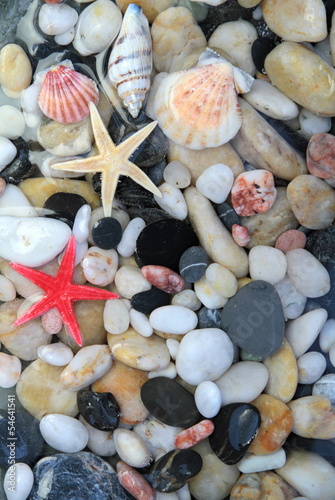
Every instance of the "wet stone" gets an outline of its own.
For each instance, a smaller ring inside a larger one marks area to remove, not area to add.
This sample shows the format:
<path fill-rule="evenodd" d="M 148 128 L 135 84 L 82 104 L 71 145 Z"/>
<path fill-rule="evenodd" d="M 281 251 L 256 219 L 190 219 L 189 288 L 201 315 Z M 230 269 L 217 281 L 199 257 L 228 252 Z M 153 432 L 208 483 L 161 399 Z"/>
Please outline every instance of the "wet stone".
<path fill-rule="evenodd" d="M 157 207 L 156 202 L 154 201 L 152 193 L 148 191 L 139 185 L 130 178 L 122 176 L 118 183 L 115 195 L 117 199 L 123 203 L 128 206 L 132 206 L 141 208 L 148 207 Z M 99 184 L 95 183 L 95 188 L 99 193 L 101 189 L 101 183 L 99 180 L 100 184 L 100 188 L 98 191 L 96 188 Z"/>
<path fill-rule="evenodd" d="M 302 437 L 295 434 L 291 433 L 288 437 L 285 442 L 285 447 L 291 448 L 309 451 L 316 454 L 320 455 L 327 460 L 335 467 L 335 444 L 332 440 L 315 439 L 311 439 Z"/>
<path fill-rule="evenodd" d="M 99 393 L 88 390 L 82 390 L 77 393 L 77 403 L 79 412 L 88 423 L 95 428 L 104 431 L 111 431 L 118 427 L 120 415 L 120 408 L 118 403 L 112 393 L 109 392 Z"/>
<path fill-rule="evenodd" d="M 52 211 L 45 216 L 47 217 L 54 218 L 62 221 L 68 223 L 72 227 L 75 217 L 79 209 L 88 202 L 81 196 L 77 194 L 71 193 L 59 192 L 50 196 L 44 203 L 43 208 Z"/>
<path fill-rule="evenodd" d="M 234 465 L 242 459 L 256 435 L 261 423 L 261 419 L 260 414 L 257 408 L 251 404 L 241 403 L 232 403 L 224 406 L 213 420 L 216 428 L 209 438 L 210 445 L 218 458 L 228 465 Z"/>
<path fill-rule="evenodd" d="M 144 383 L 141 390 L 141 397 L 144 404 L 151 414 L 164 423 L 171 426 L 187 428 L 197 423 L 202 418 L 196 407 L 193 395 L 176 381 L 165 377 L 156 377 Z"/>
<path fill-rule="evenodd" d="M 145 208 L 133 207 L 129 207 L 128 212 L 129 216 L 133 219 L 133 218 L 138 217 L 142 218 L 145 222 L 147 224 L 160 220 L 169 219 L 173 219 L 172 216 L 163 210 L 158 208 Z"/>
<path fill-rule="evenodd" d="M 268 37 L 263 37 L 259 36 L 253 43 L 251 49 L 252 58 L 257 70 L 261 73 L 265 73 L 264 67 L 264 63 L 266 56 L 277 46 L 274 40 Z"/>
<path fill-rule="evenodd" d="M 202 247 L 198 246 L 192 246 L 185 251 L 181 256 L 179 262 L 179 272 L 182 277 L 186 282 L 190 283 L 194 283 L 204 276 L 206 270 L 209 264 L 209 260 L 208 256 L 206 252 Z"/>
<path fill-rule="evenodd" d="M 165 493 L 173 492 L 179 489 L 189 480 L 197 475 L 200 471 L 202 467 L 202 459 L 199 453 L 192 450 L 172 450 L 161 457 L 154 465 L 146 477 L 149 482 L 152 486 L 154 490 Z"/>
<path fill-rule="evenodd" d="M 235 296 L 230 299 L 223 309 L 221 317 L 221 322 L 222 328 L 228 335 L 234 343 L 251 354 L 264 357 L 275 353 L 281 346 L 284 336 L 285 325 L 282 304 L 279 296 L 275 288 L 270 284 L 264 281 L 258 280 L 249 283 L 240 289 Z"/>
<path fill-rule="evenodd" d="M 202 307 L 198 313 L 198 328 L 202 329 L 205 328 L 221 328 L 221 309 L 209 309 L 206 307 Z"/>
<path fill-rule="evenodd" d="M 120 242 L 122 237 L 122 228 L 120 222 L 116 219 L 112 217 L 103 217 L 97 221 L 94 225 L 92 229 L 92 238 L 95 245 L 100 248 L 107 250 L 116 248 Z"/>
<path fill-rule="evenodd" d="M 221 221 L 225 226 L 227 229 L 231 231 L 234 224 L 240 224 L 240 219 L 239 217 L 233 208 L 229 203 L 225 202 L 215 206 L 216 211 Z"/>
<path fill-rule="evenodd" d="M 335 139 L 334 135 L 325 133 L 317 133 L 311 137 L 310 141 L 309 141 L 306 155 L 307 157 L 307 167 L 310 173 L 320 178 L 335 180 L 335 163 L 334 159 L 335 147 Z"/>
<path fill-rule="evenodd" d="M 16 185 L 25 179 L 31 177 L 36 174 L 38 169 L 36 165 L 31 163 L 29 159 L 29 151 L 28 144 L 21 137 L 19 139 L 12 141 L 15 146 L 17 150 L 16 156 L 12 162 L 1 171 L 1 177 L 7 182 Z"/>
<path fill-rule="evenodd" d="M 170 301 L 170 295 L 167 293 L 157 288 L 152 288 L 152 289 L 137 293 L 131 298 L 131 307 L 136 310 L 144 314 L 148 315 L 157 308 L 162 306 L 169 305 Z"/>

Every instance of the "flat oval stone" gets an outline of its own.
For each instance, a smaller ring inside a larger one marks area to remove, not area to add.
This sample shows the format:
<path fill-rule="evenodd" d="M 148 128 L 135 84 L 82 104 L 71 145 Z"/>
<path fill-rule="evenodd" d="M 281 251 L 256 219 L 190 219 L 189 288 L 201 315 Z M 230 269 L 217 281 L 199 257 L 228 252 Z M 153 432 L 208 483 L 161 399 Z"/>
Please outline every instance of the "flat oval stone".
<path fill-rule="evenodd" d="M 15 465 L 11 465 L 7 470 L 4 481 L 4 487 L 6 495 L 7 500 L 23 499 L 28 497 L 33 485 L 34 480 L 34 476 L 32 471 L 30 467 L 26 464 L 22 463 L 15 463 Z M 14 482 L 15 486 L 15 492 L 13 486 L 13 477 L 15 478 Z"/>
<path fill-rule="evenodd" d="M 179 306 L 167 305 L 156 309 L 150 314 L 149 321 L 152 327 L 157 330 L 167 333 L 178 334 L 185 334 L 191 331 L 197 326 L 198 320 L 196 313 L 185 307 Z"/>
<path fill-rule="evenodd" d="M 298 368 L 299 384 L 312 384 L 320 379 L 326 368 L 327 362 L 325 356 L 319 352 L 312 351 L 304 354 L 298 359 Z"/>
<path fill-rule="evenodd" d="M 197 423 L 202 418 L 196 407 L 192 394 L 175 380 L 164 377 L 156 377 L 144 383 L 141 390 L 141 397 L 144 404 L 152 415 L 165 424 L 177 427 L 187 428 Z"/>
<path fill-rule="evenodd" d="M 275 248 L 280 250 L 285 253 L 290 250 L 298 248 L 304 248 L 306 241 L 306 235 L 301 230 L 289 230 L 282 233 L 277 239 L 275 244 Z"/>
<path fill-rule="evenodd" d="M 47 444 L 60 451 L 70 453 L 75 453 L 84 449 L 88 441 L 88 433 L 84 425 L 75 418 L 69 416 L 58 414 L 48 414 L 41 419 L 40 424 L 40 430 L 43 437 Z"/>
<path fill-rule="evenodd" d="M 15 356 L 10 355 L 2 352 L 0 352 L 0 387 L 7 388 L 14 387 L 19 379 L 21 374 L 21 363 L 20 359 Z"/>
<path fill-rule="evenodd" d="M 113 282 L 118 268 L 118 262 L 119 260 L 117 252 L 113 249 L 107 250 L 102 249 L 92 245 L 85 254 L 83 259 L 81 260 L 81 264 L 86 279 L 91 283 L 100 286 L 106 286 Z"/>
<path fill-rule="evenodd" d="M 315 298 L 325 295 L 330 289 L 330 277 L 328 271 L 315 256 L 305 249 L 294 249 L 286 253 L 287 265 L 288 263 L 287 273 L 297 290 L 306 297 Z"/>
<path fill-rule="evenodd" d="M 131 299 L 131 305 L 133 309 L 137 311 L 146 315 L 150 315 L 156 308 L 160 308 L 169 305 L 170 301 L 170 295 L 163 291 L 157 288 L 151 288 L 153 289 L 143 291 L 138 293 L 134 294 Z"/>
<path fill-rule="evenodd" d="M 133 467 L 139 468 L 147 466 L 151 461 L 151 456 L 147 445 L 141 437 L 132 430 L 120 428 L 114 430 L 113 437 L 114 441 L 117 452 L 121 459 L 129 465 Z"/>
<path fill-rule="evenodd" d="M 209 260 L 208 256 L 206 252 L 202 247 L 198 246 L 190 246 L 181 256 L 179 262 L 179 269 L 180 275 L 184 278 L 186 282 L 190 283 L 194 283 L 200 279 L 204 275 L 207 268 L 209 264 Z"/>
<path fill-rule="evenodd" d="M 214 419 L 215 430 L 208 439 L 213 450 L 220 460 L 229 465 L 233 465 L 240 461 L 245 454 L 256 435 L 261 423 L 260 413 L 256 407 L 250 404 L 240 403 L 231 403 L 223 407 Z"/>
<path fill-rule="evenodd" d="M 268 382 L 264 390 L 264 392 L 276 398 L 285 403 L 286 403 L 292 399 L 296 390 L 298 382 L 298 369 L 296 359 L 293 351 L 288 341 L 284 337 L 283 343 L 279 350 L 270 356 L 266 357 L 263 361 L 264 365 L 267 367 L 269 374 Z"/>
<path fill-rule="evenodd" d="M 255 280 L 247 284 L 240 289 L 235 296 L 230 299 L 223 309 L 221 316 L 221 321 L 222 327 L 227 333 L 233 342 L 243 349 L 252 354 L 263 357 L 268 356 L 276 352 L 280 347 L 284 338 L 285 322 L 281 302 L 278 294 L 273 285 L 264 281 Z"/>
<path fill-rule="evenodd" d="M 194 394 L 195 403 L 199 411 L 203 416 L 207 418 L 211 418 L 215 416 L 219 411 L 221 407 L 221 397 L 220 390 L 215 382 L 209 381 L 202 381 L 197 387 Z"/>
<path fill-rule="evenodd" d="M 92 426 L 102 431 L 111 431 L 118 427 L 120 415 L 120 408 L 118 403 L 114 396 L 111 392 L 99 393 L 89 390 L 82 390 L 77 393 L 77 398 L 78 410 L 85 420 Z"/>
<path fill-rule="evenodd" d="M 334 159 L 335 149 L 335 138 L 332 134 L 324 133 L 316 133 L 310 138 L 306 153 L 307 167 L 310 173 L 319 178 L 333 180 L 335 180 L 335 163 Z"/>
<path fill-rule="evenodd" d="M 298 358 L 306 352 L 316 339 L 318 336 L 327 319 L 327 310 L 320 308 L 308 312 L 296 319 L 289 322 L 286 328 L 285 336 L 291 346 L 295 356 Z"/>
<path fill-rule="evenodd" d="M 302 437 L 318 439 L 334 439 L 335 435 L 335 413 L 332 407 L 331 402 L 327 397 L 314 395 L 315 396 L 307 396 L 291 401 L 288 405 L 292 413 L 293 423 L 292 432 Z"/>

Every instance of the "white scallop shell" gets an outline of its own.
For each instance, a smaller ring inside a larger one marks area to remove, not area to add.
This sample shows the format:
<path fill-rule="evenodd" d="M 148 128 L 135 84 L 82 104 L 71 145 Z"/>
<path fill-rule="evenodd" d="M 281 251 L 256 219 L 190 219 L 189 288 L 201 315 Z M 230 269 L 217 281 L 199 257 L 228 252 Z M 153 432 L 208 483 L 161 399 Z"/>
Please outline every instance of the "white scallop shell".
<path fill-rule="evenodd" d="M 110 0 L 97 0 L 82 11 L 77 22 L 75 37 L 73 41 L 73 46 L 81 55 L 86 56 L 103 51 L 111 44 L 117 35 L 120 29 L 122 21 L 122 15 L 120 9 Z"/>
<path fill-rule="evenodd" d="M 136 119 L 142 106 L 146 93 L 150 86 L 150 76 L 152 69 L 152 44 L 148 21 L 143 13 L 141 8 L 135 4 L 130 4 L 127 9 L 123 20 L 121 30 L 110 55 L 108 67 L 108 76 L 111 83 L 117 88 L 118 94 L 132 116 Z"/>

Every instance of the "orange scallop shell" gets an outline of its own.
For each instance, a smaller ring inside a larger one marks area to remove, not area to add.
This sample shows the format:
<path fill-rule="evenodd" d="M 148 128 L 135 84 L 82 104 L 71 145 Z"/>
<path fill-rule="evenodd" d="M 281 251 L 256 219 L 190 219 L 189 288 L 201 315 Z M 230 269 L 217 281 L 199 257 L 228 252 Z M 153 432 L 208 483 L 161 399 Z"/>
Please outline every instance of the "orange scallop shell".
<path fill-rule="evenodd" d="M 44 115 L 60 123 L 67 124 L 76 123 L 84 119 L 90 114 L 89 103 L 92 102 L 96 105 L 99 99 L 99 93 L 96 83 L 91 79 L 69 67 L 60 64 L 51 67 L 49 71 L 46 73 L 40 93 L 38 103 Z"/>

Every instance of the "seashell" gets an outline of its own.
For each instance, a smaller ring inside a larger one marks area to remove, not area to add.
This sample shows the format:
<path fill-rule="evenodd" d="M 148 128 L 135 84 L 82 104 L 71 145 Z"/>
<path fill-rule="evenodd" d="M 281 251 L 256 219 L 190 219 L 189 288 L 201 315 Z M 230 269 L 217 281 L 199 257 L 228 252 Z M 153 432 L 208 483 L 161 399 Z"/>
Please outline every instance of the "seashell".
<path fill-rule="evenodd" d="M 39 96 L 38 103 L 44 115 L 52 119 L 57 122 L 64 124 L 76 123 L 86 118 L 89 114 L 89 102 L 97 104 L 99 99 L 99 93 L 96 83 L 91 79 L 73 69 L 73 64 L 69 61 L 63 61 L 62 64 L 52 66 L 45 75 L 41 90 Z"/>
<path fill-rule="evenodd" d="M 235 136 L 242 124 L 242 115 L 237 97 L 237 92 L 248 92 L 254 79 L 208 48 L 200 58 L 197 67 L 184 71 L 169 74 L 163 79 L 154 99 L 154 113 L 159 125 L 167 137 L 177 144 L 192 149 L 198 150 L 210 147 L 216 147 L 226 143 Z"/>
<path fill-rule="evenodd" d="M 130 4 L 125 13 L 120 32 L 110 55 L 108 67 L 108 77 L 113 86 L 117 88 L 118 94 L 134 119 L 137 117 L 142 106 L 146 93 L 150 86 L 150 76 L 152 69 L 152 45 L 148 21 L 143 13 L 141 8 L 135 4 Z"/>
<path fill-rule="evenodd" d="M 81 55 L 86 56 L 103 51 L 111 44 L 117 35 L 120 29 L 122 20 L 122 15 L 120 10 L 114 3 L 109 0 L 97 0 L 82 11 L 77 22 L 75 37 L 73 41 L 73 46 Z"/>

